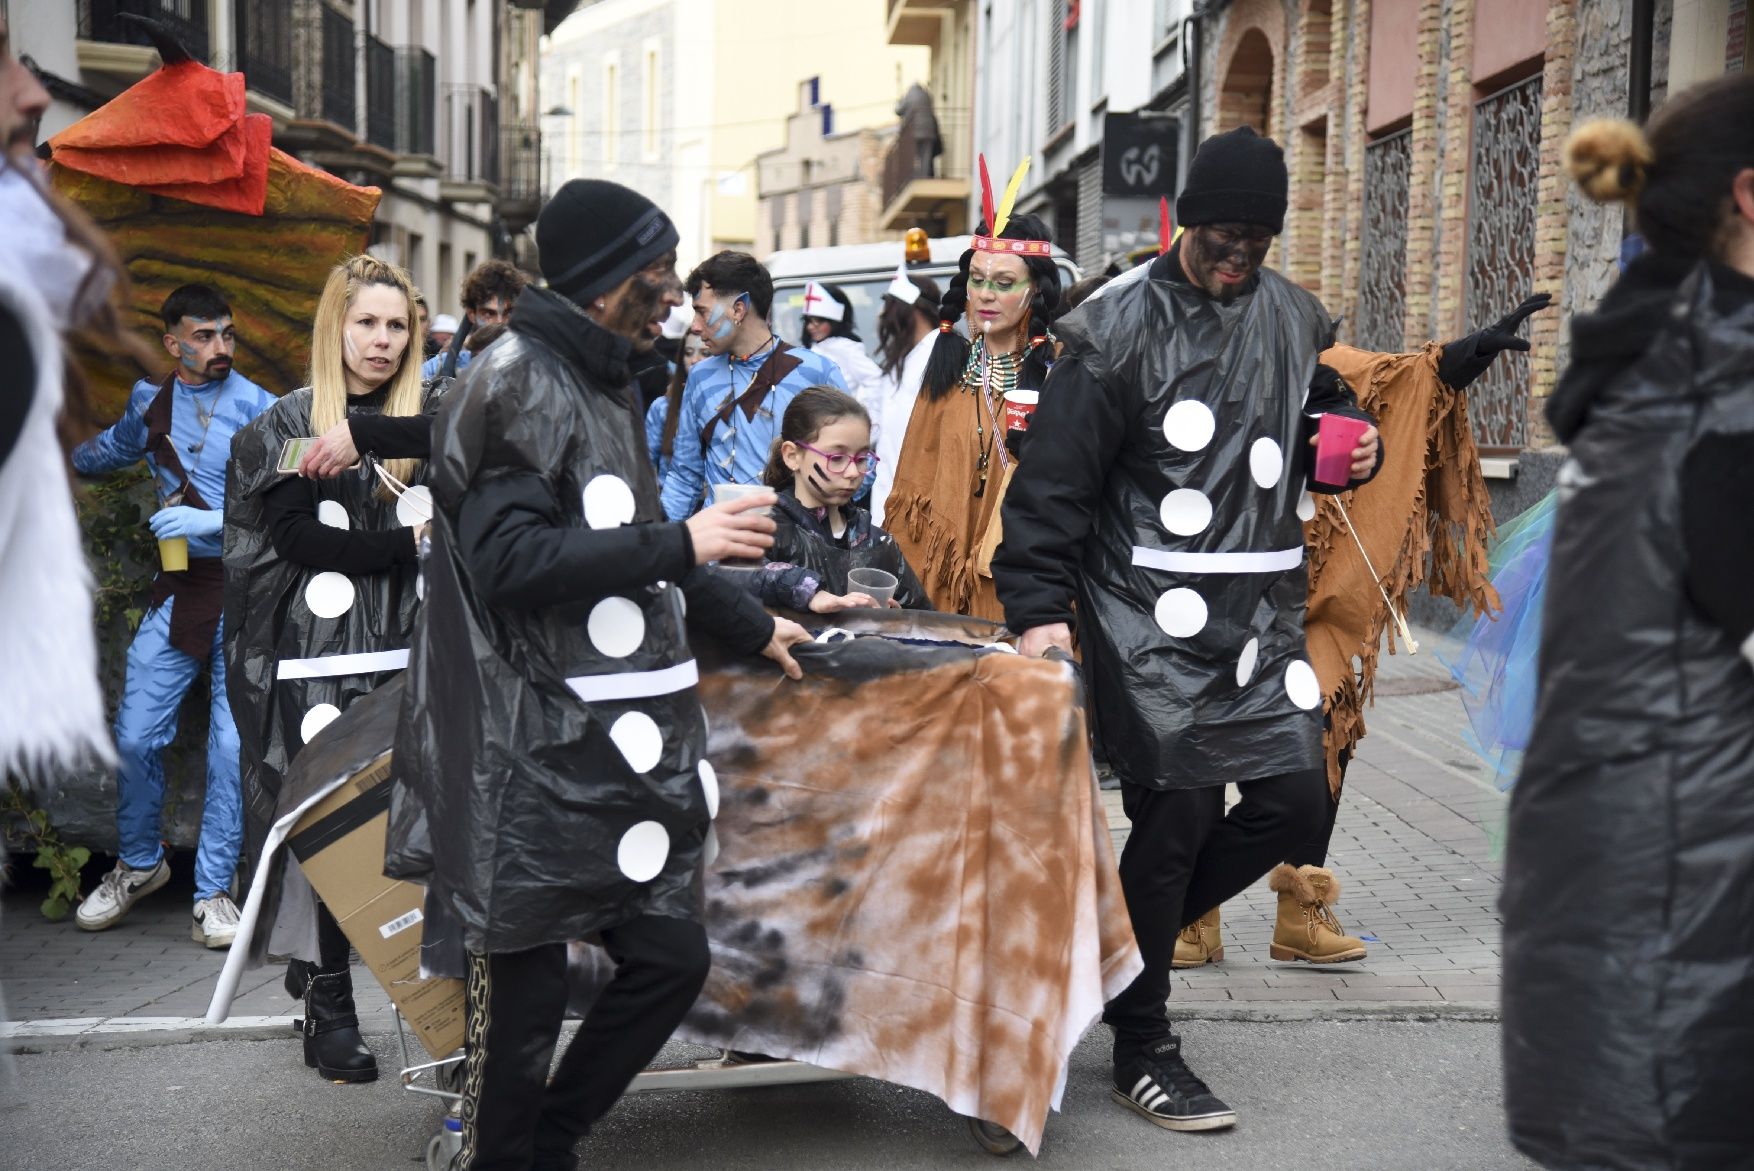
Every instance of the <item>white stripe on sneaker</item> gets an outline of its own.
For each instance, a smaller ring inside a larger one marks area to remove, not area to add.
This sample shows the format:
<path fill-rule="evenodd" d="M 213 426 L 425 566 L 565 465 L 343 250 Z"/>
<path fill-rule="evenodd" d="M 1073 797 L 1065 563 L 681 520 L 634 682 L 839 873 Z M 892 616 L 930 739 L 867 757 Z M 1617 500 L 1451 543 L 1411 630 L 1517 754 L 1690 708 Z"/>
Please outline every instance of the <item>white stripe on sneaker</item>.
<path fill-rule="evenodd" d="M 1141 1076 L 1131 1091 L 1129 1096 L 1136 1102 L 1140 1101 L 1143 1091 L 1148 1087 L 1152 1085 L 1152 1080 L 1149 1074 Z"/>
<path fill-rule="evenodd" d="M 1153 1092 L 1143 1104 L 1147 1110 L 1155 1112 L 1160 1105 L 1169 1100 L 1169 1096 L 1160 1089 L 1154 1087 Z"/>

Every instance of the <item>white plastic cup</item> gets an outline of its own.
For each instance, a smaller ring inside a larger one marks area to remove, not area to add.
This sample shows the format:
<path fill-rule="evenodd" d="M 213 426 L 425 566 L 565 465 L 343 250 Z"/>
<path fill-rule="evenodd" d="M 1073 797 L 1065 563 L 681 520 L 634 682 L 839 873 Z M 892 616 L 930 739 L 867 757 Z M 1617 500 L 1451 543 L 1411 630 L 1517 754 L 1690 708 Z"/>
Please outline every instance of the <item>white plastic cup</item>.
<path fill-rule="evenodd" d="M 896 576 L 878 568 L 861 567 L 851 570 L 848 575 L 849 592 L 857 592 L 866 594 L 873 598 L 879 608 L 888 608 L 898 586 L 898 580 Z"/>
<path fill-rule="evenodd" d="M 718 483 L 712 487 L 714 505 L 720 505 L 752 495 L 771 493 L 772 489 L 765 486 L 734 483 Z M 771 506 L 746 510 L 744 515 L 771 516 L 772 510 Z"/>

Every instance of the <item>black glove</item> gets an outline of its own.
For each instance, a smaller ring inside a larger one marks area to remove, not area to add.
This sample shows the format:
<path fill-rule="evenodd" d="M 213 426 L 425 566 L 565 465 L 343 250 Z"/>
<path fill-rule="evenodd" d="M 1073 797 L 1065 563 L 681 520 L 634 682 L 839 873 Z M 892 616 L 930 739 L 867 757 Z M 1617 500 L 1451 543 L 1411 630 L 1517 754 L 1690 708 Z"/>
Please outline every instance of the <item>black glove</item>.
<path fill-rule="evenodd" d="M 1015 459 L 1021 460 L 1023 448 L 1027 439 L 1028 431 L 1020 429 L 1007 429 L 1004 439 L 1005 447 Z"/>
<path fill-rule="evenodd" d="M 1540 293 L 1529 297 L 1511 313 L 1492 325 L 1466 337 L 1444 344 L 1438 365 L 1439 378 L 1455 390 L 1464 390 L 1481 376 L 1500 353 L 1507 351 L 1527 352 L 1531 347 L 1528 340 L 1516 336 L 1524 321 L 1534 313 L 1551 306 L 1552 294 Z"/>

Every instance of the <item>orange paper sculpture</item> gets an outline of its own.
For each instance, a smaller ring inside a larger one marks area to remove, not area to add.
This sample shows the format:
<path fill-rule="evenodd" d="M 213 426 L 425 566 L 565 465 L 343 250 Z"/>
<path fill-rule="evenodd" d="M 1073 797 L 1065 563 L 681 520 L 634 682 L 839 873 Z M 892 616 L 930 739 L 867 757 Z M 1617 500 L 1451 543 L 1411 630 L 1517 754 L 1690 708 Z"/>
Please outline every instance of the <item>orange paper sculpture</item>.
<path fill-rule="evenodd" d="M 245 111 L 245 77 L 186 61 L 164 66 L 50 140 L 53 184 L 106 229 L 131 275 L 134 313 L 155 348 L 162 328 L 157 311 L 170 290 L 196 280 L 216 287 L 233 307 L 238 338 L 237 369 L 277 394 L 305 383 L 311 319 L 330 268 L 363 249 L 381 192 L 347 183 L 271 146 L 272 119 Z M 133 376 L 119 368 L 91 370 L 99 416 L 117 417 L 124 407 Z"/>

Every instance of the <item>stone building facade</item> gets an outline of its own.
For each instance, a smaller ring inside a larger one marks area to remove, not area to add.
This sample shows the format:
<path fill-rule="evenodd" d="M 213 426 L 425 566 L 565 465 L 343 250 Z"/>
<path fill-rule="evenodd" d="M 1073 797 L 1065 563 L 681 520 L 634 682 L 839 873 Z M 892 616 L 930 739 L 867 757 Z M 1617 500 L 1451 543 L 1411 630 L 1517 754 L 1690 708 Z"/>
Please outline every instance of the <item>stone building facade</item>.
<path fill-rule="evenodd" d="M 1648 38 L 1640 44 L 1633 0 L 1234 0 L 1206 6 L 1201 96 L 1202 134 L 1250 123 L 1284 143 L 1292 179 L 1292 208 L 1272 263 L 1319 295 L 1342 323 L 1341 339 L 1380 349 L 1410 348 L 1463 334 L 1506 313 L 1532 291 L 1552 292 L 1560 309 L 1532 319 L 1532 355 L 1501 362 L 1471 396 L 1475 427 L 1494 473 L 1524 479 L 1518 491 L 1500 483 L 1494 491 L 1523 500 L 1542 491 L 1553 461 L 1542 407 L 1566 361 L 1569 318 L 1594 306 L 1613 279 L 1626 226 L 1621 208 L 1592 205 L 1573 189 L 1562 167 L 1563 144 L 1575 125 L 1593 117 L 1626 115 L 1659 105 L 1667 93 L 1672 36 L 1686 35 L 1673 67 L 1682 84 L 1742 67 L 1735 48 L 1746 29 L 1743 0 L 1652 0 Z M 1632 61 L 1648 55 L 1648 94 L 1629 93 Z"/>
<path fill-rule="evenodd" d="M 857 244 L 901 239 L 901 232 L 882 229 L 884 160 L 896 136 L 894 126 L 835 132 L 833 106 L 825 101 L 817 78 L 799 84 L 799 110 L 787 120 L 786 146 L 756 156 L 758 214 L 754 253 L 760 257 L 775 250 Z"/>

